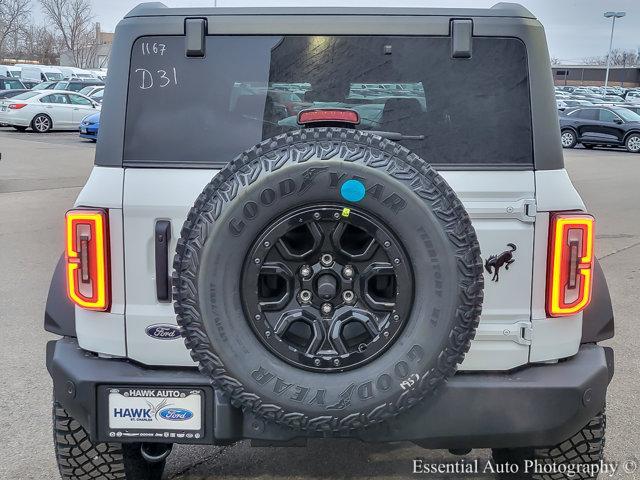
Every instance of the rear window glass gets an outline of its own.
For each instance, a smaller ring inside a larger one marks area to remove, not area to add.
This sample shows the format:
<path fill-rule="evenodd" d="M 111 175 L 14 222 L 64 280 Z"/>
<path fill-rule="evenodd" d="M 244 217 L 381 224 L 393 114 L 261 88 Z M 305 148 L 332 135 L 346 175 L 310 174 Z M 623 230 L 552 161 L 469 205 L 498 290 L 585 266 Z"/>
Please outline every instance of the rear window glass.
<path fill-rule="evenodd" d="M 472 59 L 451 59 L 451 38 L 444 37 L 274 36 L 208 36 L 206 42 L 207 56 L 203 59 L 186 58 L 184 37 L 146 37 L 138 40 L 133 48 L 126 122 L 124 159 L 127 164 L 224 164 L 263 139 L 298 128 L 296 117 L 300 110 L 308 108 L 337 107 L 354 109 L 360 114 L 361 122 L 357 129 L 395 132 L 425 138 L 405 140 L 399 142 L 434 165 L 485 165 L 531 167 L 533 163 L 531 118 L 526 50 L 521 40 L 501 38 L 474 38 Z"/>
<path fill-rule="evenodd" d="M 20 94 L 13 97 L 11 97 L 15 100 L 27 100 L 36 96 L 39 95 L 39 92 L 25 92 Z"/>

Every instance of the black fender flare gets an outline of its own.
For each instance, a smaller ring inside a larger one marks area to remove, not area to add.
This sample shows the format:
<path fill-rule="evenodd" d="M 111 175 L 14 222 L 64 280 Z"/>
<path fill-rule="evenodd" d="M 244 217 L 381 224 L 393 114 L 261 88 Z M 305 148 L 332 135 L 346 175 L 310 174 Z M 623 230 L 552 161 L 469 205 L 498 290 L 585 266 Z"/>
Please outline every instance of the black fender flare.
<path fill-rule="evenodd" d="M 583 311 L 583 319 L 581 343 L 595 343 L 613 338 L 615 332 L 614 325 L 614 316 L 611 299 L 606 279 L 602 268 L 597 259 L 595 259 L 593 273 L 594 273 L 591 304 Z"/>
<path fill-rule="evenodd" d="M 76 338 L 75 307 L 67 295 L 66 289 L 65 266 L 65 259 L 63 253 L 59 259 L 54 271 L 48 294 L 44 316 L 44 329 L 49 332 L 57 335 Z"/>

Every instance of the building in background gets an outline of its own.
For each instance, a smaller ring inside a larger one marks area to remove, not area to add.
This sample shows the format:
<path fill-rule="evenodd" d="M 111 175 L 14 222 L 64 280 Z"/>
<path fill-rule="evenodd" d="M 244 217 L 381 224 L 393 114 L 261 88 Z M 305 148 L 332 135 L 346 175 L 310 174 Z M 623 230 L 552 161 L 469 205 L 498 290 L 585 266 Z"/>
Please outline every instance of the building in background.
<path fill-rule="evenodd" d="M 604 84 L 606 75 L 606 66 L 594 65 L 561 65 L 553 67 L 553 76 L 555 85 L 589 86 L 590 85 L 600 86 Z M 630 67 L 611 67 L 609 77 L 609 85 L 613 86 L 636 87 L 640 86 L 640 67 L 636 66 Z"/>
<path fill-rule="evenodd" d="M 86 63 L 81 67 L 87 69 L 107 69 L 113 43 L 114 33 L 102 31 L 100 23 L 96 23 L 95 30 L 95 44 L 87 47 L 82 57 L 86 59 Z M 73 55 L 69 52 L 62 52 L 60 56 L 60 66 L 76 66 Z"/>

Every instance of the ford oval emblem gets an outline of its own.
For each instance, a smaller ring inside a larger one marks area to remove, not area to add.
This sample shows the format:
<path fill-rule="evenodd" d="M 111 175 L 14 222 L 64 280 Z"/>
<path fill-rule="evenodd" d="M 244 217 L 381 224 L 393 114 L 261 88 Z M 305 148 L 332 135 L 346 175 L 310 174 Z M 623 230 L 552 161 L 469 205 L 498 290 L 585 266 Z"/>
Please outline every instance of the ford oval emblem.
<path fill-rule="evenodd" d="M 151 325 L 146 328 L 146 334 L 152 338 L 163 340 L 174 340 L 180 338 L 180 328 L 174 325 L 168 324 L 154 324 L 156 325 Z"/>
<path fill-rule="evenodd" d="M 160 411 L 159 414 L 160 417 L 166 420 L 173 421 L 185 421 L 190 419 L 193 417 L 193 413 L 190 410 L 178 408 L 172 408 L 168 407 Z"/>

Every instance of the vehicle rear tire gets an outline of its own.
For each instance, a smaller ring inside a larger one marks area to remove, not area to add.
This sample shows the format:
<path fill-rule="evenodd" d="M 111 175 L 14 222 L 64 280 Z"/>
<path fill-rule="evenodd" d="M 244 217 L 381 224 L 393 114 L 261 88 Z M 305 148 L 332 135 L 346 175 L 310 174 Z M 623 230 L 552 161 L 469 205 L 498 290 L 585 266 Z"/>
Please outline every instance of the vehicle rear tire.
<path fill-rule="evenodd" d="M 639 153 L 640 151 L 640 134 L 634 134 L 636 133 L 629 135 L 625 141 L 625 146 L 627 150 L 631 153 Z"/>
<path fill-rule="evenodd" d="M 13 126 L 14 129 L 20 132 L 24 132 L 26 131 L 28 127 L 20 126 Z"/>
<path fill-rule="evenodd" d="M 140 444 L 94 443 L 90 440 L 88 432 L 72 417 L 65 410 L 59 403 L 54 400 L 53 405 L 53 433 L 56 459 L 62 480 L 160 480 L 165 466 L 165 461 L 154 463 L 148 463 L 142 456 L 140 452 Z"/>
<path fill-rule="evenodd" d="M 569 129 L 561 130 L 561 142 L 563 148 L 574 148 L 577 143 L 577 137 L 574 131 Z"/>
<path fill-rule="evenodd" d="M 467 212 L 449 185 L 428 163 L 398 144 L 369 133 L 339 128 L 313 128 L 276 136 L 241 154 L 212 179 L 189 212 L 176 249 L 173 281 L 174 307 L 192 357 L 215 387 L 228 395 L 233 404 L 263 418 L 295 429 L 329 434 L 358 429 L 396 417 L 430 395 L 454 373 L 474 338 L 483 299 L 483 269 L 477 238 Z M 272 292 L 261 296 L 261 287 Z"/>
<path fill-rule="evenodd" d="M 44 114 L 37 114 L 33 119 L 31 123 L 31 127 L 35 132 L 40 133 L 47 133 L 51 131 L 53 127 L 53 123 L 51 119 L 48 115 Z"/>
<path fill-rule="evenodd" d="M 500 478 L 515 480 L 593 480 L 598 477 L 582 472 L 577 473 L 573 477 L 562 473 L 562 466 L 597 464 L 602 460 L 605 444 L 606 416 L 604 411 L 595 417 L 581 430 L 570 438 L 558 445 L 546 448 L 492 449 L 493 461 L 498 465 L 503 465 L 507 463 L 518 465 L 518 474 L 505 475 Z M 543 472 L 536 473 L 532 472 L 525 473 L 525 461 L 534 461 L 543 468 L 548 465 L 550 470 L 554 464 L 559 467 L 557 471 L 549 473 Z"/>

